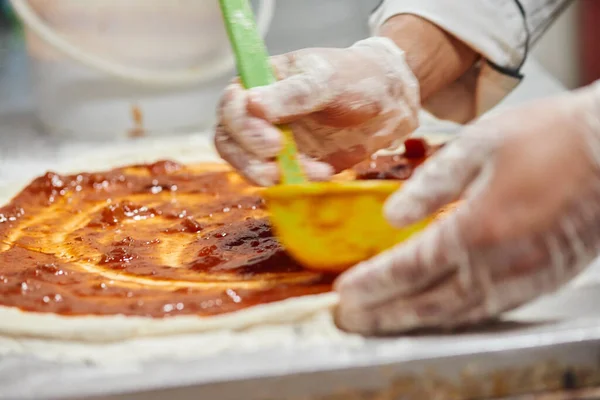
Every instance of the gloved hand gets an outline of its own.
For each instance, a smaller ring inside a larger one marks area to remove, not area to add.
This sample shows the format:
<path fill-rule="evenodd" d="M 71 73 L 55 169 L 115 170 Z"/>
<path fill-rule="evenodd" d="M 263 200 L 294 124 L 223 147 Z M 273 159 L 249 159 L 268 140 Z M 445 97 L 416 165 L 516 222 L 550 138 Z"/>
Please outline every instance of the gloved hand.
<path fill-rule="evenodd" d="M 336 319 L 341 327 L 365 334 L 401 332 L 418 328 L 452 328 L 484 321 L 557 289 L 585 268 L 600 253 L 600 83 L 593 87 L 500 113 L 467 127 L 461 137 L 446 147 L 420 168 L 401 190 L 391 197 L 384 210 L 392 224 L 402 226 L 421 219 L 449 202 L 463 198 L 457 209 L 408 241 L 348 271 L 335 283 L 341 299 Z"/>
<path fill-rule="evenodd" d="M 281 135 L 273 124 L 289 123 L 294 132 L 306 174 L 312 180 L 326 180 L 334 173 L 350 167 L 365 159 L 377 150 L 385 148 L 402 139 L 417 128 L 420 103 L 418 82 L 405 61 L 404 53 L 390 39 L 379 37 L 360 41 L 346 49 L 306 49 L 271 58 L 279 80 L 274 84 L 245 91 L 238 81 L 233 83 L 226 89 L 219 110 L 219 122 L 215 136 L 215 145 L 220 155 L 252 182 L 265 186 L 278 182 L 279 174 L 274 158 L 282 147 Z"/>

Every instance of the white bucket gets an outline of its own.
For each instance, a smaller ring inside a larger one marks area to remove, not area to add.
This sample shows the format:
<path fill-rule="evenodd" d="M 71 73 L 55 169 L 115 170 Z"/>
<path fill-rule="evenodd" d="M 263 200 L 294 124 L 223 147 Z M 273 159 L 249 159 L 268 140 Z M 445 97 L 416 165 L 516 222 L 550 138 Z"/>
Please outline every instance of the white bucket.
<path fill-rule="evenodd" d="M 33 82 L 37 105 L 36 113 L 43 130 L 52 136 L 85 139 L 107 139 L 193 132 L 209 128 L 215 123 L 215 111 L 220 93 L 232 75 L 234 63 L 217 0 L 12 0 L 13 7 L 24 22 Z M 257 19 L 261 34 L 266 34 L 273 14 L 274 0 L 261 0 Z"/>

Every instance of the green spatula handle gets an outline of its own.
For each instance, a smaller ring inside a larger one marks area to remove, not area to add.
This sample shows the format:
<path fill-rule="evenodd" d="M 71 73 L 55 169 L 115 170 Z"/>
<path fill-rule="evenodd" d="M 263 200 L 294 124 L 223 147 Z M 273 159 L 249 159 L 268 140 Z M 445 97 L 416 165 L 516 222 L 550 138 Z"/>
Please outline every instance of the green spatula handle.
<path fill-rule="evenodd" d="M 269 60 L 269 55 L 263 40 L 256 25 L 253 11 L 248 0 L 219 0 L 227 32 L 236 58 L 238 72 L 245 88 L 250 88 L 268 85 L 273 83 L 277 80 Z M 280 126 L 284 146 L 277 158 L 280 167 L 282 184 L 298 184 L 306 181 L 304 174 L 298 161 L 297 152 L 293 134 L 290 128 L 286 126 Z"/>

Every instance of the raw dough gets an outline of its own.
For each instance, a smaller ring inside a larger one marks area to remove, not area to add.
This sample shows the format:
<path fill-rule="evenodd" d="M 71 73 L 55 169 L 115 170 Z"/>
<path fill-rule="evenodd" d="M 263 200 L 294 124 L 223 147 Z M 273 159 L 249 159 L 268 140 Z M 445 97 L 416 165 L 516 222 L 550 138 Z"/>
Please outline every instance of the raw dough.
<path fill-rule="evenodd" d="M 336 295 L 332 293 L 322 295 L 305 296 L 275 303 L 257 306 L 236 312 L 207 318 L 192 316 L 180 316 L 163 319 L 141 317 L 103 316 L 71 317 L 48 313 L 25 312 L 18 309 L 0 306 L 0 334 L 12 336 L 103 342 L 146 336 L 167 335 L 225 329 L 242 329 L 257 324 L 290 323 L 307 318 L 321 311 L 332 309 L 337 301 Z M 167 155 L 163 149 L 159 152 L 141 151 L 135 159 L 129 157 L 123 158 L 114 153 L 108 156 L 100 154 L 96 157 L 88 154 L 83 162 L 87 171 L 100 170 L 114 167 L 124 163 L 150 162 L 166 158 L 190 162 L 191 158 L 178 151 L 170 151 Z M 194 162 L 214 161 L 218 159 L 210 147 L 206 144 L 199 146 L 195 143 Z M 74 172 L 82 168 L 75 166 L 79 163 L 75 159 L 73 164 L 59 169 L 61 173 Z M 2 204 L 17 192 L 6 189 L 1 191 Z"/>
<path fill-rule="evenodd" d="M 361 345 L 362 338 L 344 333 L 336 328 L 331 313 L 338 300 L 336 293 L 328 293 L 323 295 L 306 296 L 260 306 L 217 317 L 205 318 L 185 316 L 161 320 L 113 316 L 101 317 L 65 317 L 60 315 L 28 313 L 12 308 L 0 307 L 0 353 L 26 353 L 52 359 L 101 363 L 137 362 L 154 358 L 188 358 L 229 350 L 254 350 L 260 347 L 340 342 L 346 345 Z M 133 146 L 107 151 L 91 152 L 70 160 L 54 170 L 60 173 L 108 169 L 127 164 L 152 162 L 166 158 L 181 162 L 209 162 L 218 160 L 208 137 L 197 137 L 142 142 Z M 0 204 L 4 204 L 25 185 L 22 181 L 15 184 L 0 187 Z"/>

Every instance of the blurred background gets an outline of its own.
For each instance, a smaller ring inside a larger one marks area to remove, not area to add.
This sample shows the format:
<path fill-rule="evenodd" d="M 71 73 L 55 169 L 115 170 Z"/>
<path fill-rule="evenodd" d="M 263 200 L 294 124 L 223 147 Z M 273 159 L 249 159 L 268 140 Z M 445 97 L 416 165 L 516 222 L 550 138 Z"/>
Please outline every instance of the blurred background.
<path fill-rule="evenodd" d="M 568 88 L 572 89 L 592 82 L 600 78 L 600 2 L 593 0 L 579 0 L 571 2 L 572 4 L 554 25 L 550 29 L 534 49 L 533 54 L 543 67 Z"/>
<path fill-rule="evenodd" d="M 91 56 L 137 70 L 129 73 L 127 79 L 116 78 L 98 69 L 83 65 L 40 38 L 29 20 L 23 32 L 7 0 L 1 0 L 3 33 L 0 42 L 3 50 L 0 78 L 0 111 L 29 102 L 35 109 L 33 122 L 42 131 L 54 137 L 89 139 L 109 139 L 183 133 L 210 129 L 214 123 L 214 111 L 220 92 L 233 75 L 233 62 L 216 0 L 185 0 L 174 2 L 147 0 L 22 0 L 40 21 L 75 48 L 78 57 Z M 379 0 L 253 0 L 258 19 L 268 34 L 266 38 L 270 52 L 275 54 L 310 46 L 346 46 L 368 35 L 367 17 Z M 150 84 L 137 82 L 136 78 L 146 76 L 145 72 L 155 75 L 164 75 L 164 79 L 152 78 Z M 179 81 L 189 75 L 197 76 L 183 84 L 166 84 L 167 76 Z"/>
<path fill-rule="evenodd" d="M 6 0 L 0 0 L 0 164 L 18 155 L 21 162 L 36 162 L 21 156 L 26 151 L 29 155 L 55 148 L 63 141 L 126 141 L 134 138 L 209 132 L 215 121 L 215 108 L 220 92 L 233 75 L 232 60 L 220 18 L 216 0 L 182 0 L 175 2 L 156 0 L 24 0 L 39 21 L 74 47 L 80 57 L 92 55 L 134 69 L 129 75 L 145 72 L 156 75 L 165 74 L 177 79 L 193 76 L 191 83 L 178 85 L 141 83 L 131 79 L 116 78 L 96 68 L 82 65 L 39 38 L 31 28 L 23 29 Z M 578 87 L 600 78 L 600 0 L 580 0 L 574 2 L 536 46 L 525 68 L 525 81 L 502 103 L 508 105 Z M 380 0 L 257 0 L 252 2 L 262 19 L 270 52 L 275 54 L 310 46 L 346 46 L 368 35 L 367 18 Z M 424 119 L 423 130 L 438 122 Z"/>

